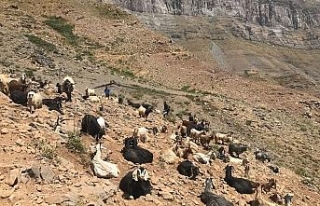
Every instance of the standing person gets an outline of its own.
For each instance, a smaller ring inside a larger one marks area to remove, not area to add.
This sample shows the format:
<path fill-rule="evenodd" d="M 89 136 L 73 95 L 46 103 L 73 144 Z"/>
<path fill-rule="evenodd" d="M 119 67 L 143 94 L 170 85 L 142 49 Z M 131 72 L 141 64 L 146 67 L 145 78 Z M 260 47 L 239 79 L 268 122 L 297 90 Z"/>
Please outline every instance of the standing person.
<path fill-rule="evenodd" d="M 105 95 L 109 100 L 110 96 L 110 92 L 111 92 L 109 88 L 107 87 L 109 86 L 106 86 L 104 91 Z"/>
<path fill-rule="evenodd" d="M 170 107 L 166 102 L 165 100 L 164 102 L 164 106 L 163 115 L 164 117 L 168 116 L 170 111 Z"/>

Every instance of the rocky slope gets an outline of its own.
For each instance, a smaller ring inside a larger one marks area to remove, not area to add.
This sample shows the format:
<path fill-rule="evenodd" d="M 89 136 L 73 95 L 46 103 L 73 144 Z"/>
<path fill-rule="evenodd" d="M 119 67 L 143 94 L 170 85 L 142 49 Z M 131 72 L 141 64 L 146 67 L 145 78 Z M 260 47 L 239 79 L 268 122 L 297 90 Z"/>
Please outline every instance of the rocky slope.
<path fill-rule="evenodd" d="M 309 1 L 311 2 L 301 1 L 249 1 L 245 0 L 237 1 L 218 1 L 214 0 L 206 1 L 177 0 L 165 1 L 161 0 L 151 1 L 132 1 L 112 0 L 115 4 L 132 11 L 141 12 L 177 15 L 197 16 L 201 15 L 217 17 L 218 16 L 227 16 L 239 19 L 246 24 L 240 24 L 246 27 L 244 28 L 238 28 L 237 34 L 244 32 L 247 36 L 248 39 L 260 37 L 263 38 L 263 34 L 269 36 L 262 40 L 268 40 L 282 45 L 281 40 L 290 39 L 290 35 L 297 30 L 308 30 L 305 32 L 304 38 L 297 42 L 297 45 L 291 45 L 287 44 L 285 46 L 317 48 L 319 47 L 319 32 L 317 28 L 320 22 L 319 13 L 320 15 L 319 2 Z M 260 30 L 266 30 L 261 34 L 257 34 L 258 30 L 259 29 L 253 25 L 258 25 L 266 28 L 260 28 Z M 272 40 L 272 36 L 276 36 L 276 41 Z"/>
<path fill-rule="evenodd" d="M 45 77 L 57 83 L 67 74 L 72 75 L 77 83 L 76 88 L 77 92 L 75 104 L 64 104 L 66 122 L 62 128 L 65 133 L 78 131 L 79 121 L 85 112 L 97 114 L 98 105 L 93 105 L 80 101 L 80 95 L 86 86 L 91 87 L 102 85 L 113 79 L 125 86 L 111 88 L 113 93 L 140 101 L 149 101 L 161 109 L 163 100 L 167 100 L 173 109 L 172 123 L 163 120 L 160 115 L 152 115 L 150 123 L 139 119 L 132 108 L 106 100 L 102 101 L 105 109 L 102 114 L 112 126 L 106 137 L 104 144 L 108 149 L 112 149 L 111 160 L 118 162 L 123 175 L 131 167 L 119 154 L 123 138 L 131 133 L 134 127 L 169 124 L 171 133 L 178 123 L 179 117 L 189 112 L 196 112 L 199 117 L 210 120 L 214 131 L 231 132 L 242 141 L 251 143 L 252 147 L 266 147 L 275 155 L 274 163 L 281 166 L 281 175 L 277 178 L 284 193 L 291 190 L 295 193 L 294 205 L 316 205 L 318 200 L 319 160 L 317 153 L 320 144 L 319 139 L 319 99 L 312 94 L 253 77 L 246 78 L 221 70 L 214 64 L 209 64 L 164 36 L 148 29 L 136 18 L 112 6 L 77 0 L 63 1 L 0 1 L 1 31 L 0 41 L 2 54 L 0 60 L 2 72 L 7 72 L 11 69 Z M 84 201 L 99 201 L 108 197 L 108 204 L 125 205 L 130 203 L 121 197 L 121 192 L 113 193 L 120 179 L 96 180 L 85 166 L 88 162 L 88 156 L 73 153 L 66 148 L 68 140 L 52 132 L 58 114 L 44 108 L 31 115 L 22 107 L 15 105 L 2 95 L 1 130 L 1 172 L 2 206 L 22 201 L 20 205 L 49 204 L 66 204 Z M 154 164 L 146 166 L 152 171 L 155 190 L 151 196 L 137 201 L 130 201 L 131 205 L 145 204 L 166 205 L 200 205 L 200 200 L 194 198 L 202 191 L 203 178 L 210 175 L 214 177 L 220 194 L 225 193 L 228 198 L 241 205 L 253 196 L 239 196 L 222 182 L 224 164 L 215 160 L 213 167 L 201 166 L 201 170 L 208 172 L 194 183 L 174 173 L 176 166 L 165 166 L 157 159 Z M 24 172 L 33 165 L 44 168 L 44 175 L 54 182 L 44 183 L 36 179 L 30 179 Z M 264 165 L 253 160 L 253 178 L 260 182 L 274 176 L 269 174 Z M 171 145 L 165 134 L 154 140 L 163 150 Z M 91 137 L 83 136 L 82 142 L 89 151 L 93 143 Z M 263 47 L 259 48 L 269 59 L 273 58 L 273 53 Z M 158 151 L 151 142 L 144 145 L 158 156 Z M 240 65 L 242 58 L 234 51 L 233 56 Z M 55 193 L 67 195 L 50 199 L 49 194 Z M 241 167 L 237 165 L 236 174 L 241 176 L 243 171 Z M 240 42 L 234 42 L 233 48 L 241 47 Z M 14 188 L 16 177 L 20 178 L 17 186 Z M 5 178 L 12 172 L 12 178 Z M 245 48 L 248 53 L 253 49 Z M 289 55 L 281 50 L 281 54 Z"/>

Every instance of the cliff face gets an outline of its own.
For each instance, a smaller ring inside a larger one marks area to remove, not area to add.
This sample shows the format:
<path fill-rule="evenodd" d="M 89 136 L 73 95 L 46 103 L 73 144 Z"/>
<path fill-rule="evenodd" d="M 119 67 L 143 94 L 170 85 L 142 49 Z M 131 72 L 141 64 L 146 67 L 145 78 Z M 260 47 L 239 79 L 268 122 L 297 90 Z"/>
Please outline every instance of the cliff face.
<path fill-rule="evenodd" d="M 268 41 L 275 44 L 304 48 L 320 48 L 319 38 L 320 32 L 319 28 L 320 24 L 320 3 L 313 2 L 312 4 L 298 0 L 299 1 L 288 1 L 282 0 L 278 1 L 268 0 L 212 0 L 111 0 L 111 2 L 123 8 L 137 12 L 143 12 L 157 14 L 164 14 L 194 16 L 231 17 L 239 21 L 233 25 L 232 32 L 237 36 L 241 36 L 247 39 L 261 41 Z M 299 29 L 299 34 L 289 37 Z"/>

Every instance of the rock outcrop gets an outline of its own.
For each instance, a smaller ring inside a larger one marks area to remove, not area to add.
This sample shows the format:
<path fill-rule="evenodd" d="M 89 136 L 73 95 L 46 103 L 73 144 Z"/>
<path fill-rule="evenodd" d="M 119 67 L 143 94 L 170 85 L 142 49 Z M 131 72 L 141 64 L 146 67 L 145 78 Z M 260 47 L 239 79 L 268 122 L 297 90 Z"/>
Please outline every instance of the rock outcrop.
<path fill-rule="evenodd" d="M 110 0 L 115 4 L 123 8 L 136 12 L 143 12 L 155 14 L 197 16 L 201 15 L 213 17 L 232 17 L 236 20 L 232 28 L 232 32 L 237 36 L 241 36 L 249 40 L 264 41 L 279 45 L 303 48 L 319 48 L 320 44 L 319 36 L 320 32 L 317 28 L 320 26 L 320 3 L 308 3 L 299 0 L 295 1 L 286 1 L 282 0 L 278 1 L 270 0 L 266 1 L 248 0 L 231 1 L 207 0 L 201 0 L 197 1 L 191 0 L 148 0 L 144 1 L 140 0 L 136 1 L 130 0 Z M 151 24 L 150 19 L 144 23 Z M 153 26 L 166 26 L 154 24 Z M 298 34 L 297 30 L 303 31 Z M 103 0 L 106 2 L 111 2 L 108 0 Z M 158 20 L 162 16 L 157 16 Z"/>

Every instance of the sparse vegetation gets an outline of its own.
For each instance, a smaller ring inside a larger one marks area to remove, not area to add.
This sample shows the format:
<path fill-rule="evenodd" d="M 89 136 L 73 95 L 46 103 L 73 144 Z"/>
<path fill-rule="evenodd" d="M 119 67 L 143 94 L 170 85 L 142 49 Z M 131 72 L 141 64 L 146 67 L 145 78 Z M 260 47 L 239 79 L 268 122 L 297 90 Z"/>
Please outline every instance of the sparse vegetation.
<path fill-rule="evenodd" d="M 62 36 L 66 38 L 67 42 L 72 45 L 76 45 L 79 38 L 79 37 L 73 33 L 74 27 L 74 26 L 69 24 L 64 18 L 60 17 L 53 16 L 49 16 L 44 22 L 44 23 L 52 28 L 62 35 Z"/>
<path fill-rule="evenodd" d="M 69 151 L 70 150 L 72 152 L 77 153 L 84 154 L 86 153 L 86 149 L 84 145 L 79 137 L 79 135 L 72 133 L 71 132 L 68 136 L 68 140 L 66 145 Z"/>
<path fill-rule="evenodd" d="M 192 88 L 188 85 L 186 85 L 182 87 L 181 90 L 182 91 L 190 93 L 196 93 L 196 90 L 194 89 L 190 89 Z"/>
<path fill-rule="evenodd" d="M 43 140 L 34 140 L 34 144 L 35 148 L 39 149 L 41 153 L 42 156 L 51 160 L 55 159 L 57 156 L 57 148 L 51 145 L 46 141 L 42 139 Z"/>
<path fill-rule="evenodd" d="M 45 51 L 52 52 L 57 50 L 56 46 L 51 43 L 48 42 L 44 40 L 37 36 L 33 35 L 26 35 L 29 41 L 39 47 L 45 50 Z"/>
<path fill-rule="evenodd" d="M 130 15 L 124 11 L 120 10 L 122 9 L 117 8 L 114 6 L 110 4 L 104 4 L 102 5 L 97 6 L 97 7 L 98 10 L 100 15 L 109 19 L 119 20 L 120 19 L 125 19 Z"/>

